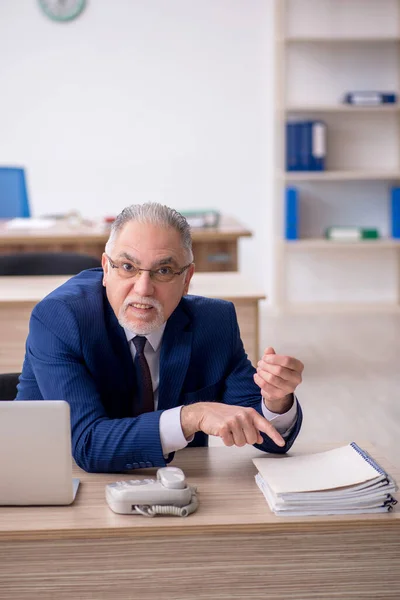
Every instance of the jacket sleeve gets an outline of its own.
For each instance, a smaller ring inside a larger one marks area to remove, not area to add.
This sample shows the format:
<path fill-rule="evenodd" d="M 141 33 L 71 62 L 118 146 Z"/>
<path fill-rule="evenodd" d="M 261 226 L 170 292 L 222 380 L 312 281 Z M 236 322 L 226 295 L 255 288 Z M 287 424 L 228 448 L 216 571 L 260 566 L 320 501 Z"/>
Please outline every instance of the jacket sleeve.
<path fill-rule="evenodd" d="M 69 403 L 71 415 L 72 450 L 75 460 L 80 467 L 89 472 L 119 472 L 132 469 L 165 465 L 159 433 L 159 421 L 162 410 L 143 414 L 135 418 L 109 419 L 105 411 L 96 383 L 86 367 L 83 358 L 79 328 L 73 311 L 64 301 L 49 299 L 38 304 L 32 312 L 29 335 L 27 341 L 27 358 L 43 399 L 48 400 L 64 400 Z M 25 397 L 24 389 L 29 389 L 30 385 L 24 386 L 24 372 L 21 378 L 17 400 L 30 399 Z"/>
<path fill-rule="evenodd" d="M 231 306 L 232 348 L 232 358 L 230 371 L 225 381 L 225 386 L 222 401 L 227 404 L 244 406 L 253 408 L 262 415 L 262 410 L 261 406 L 262 398 L 260 389 L 254 381 L 253 376 L 256 371 L 252 365 L 245 352 L 241 338 L 234 305 Z M 287 452 L 293 444 L 300 430 L 302 421 L 302 412 L 299 402 L 297 408 L 297 419 L 290 431 L 289 435 L 285 438 L 286 443 L 284 447 L 279 447 L 265 434 L 260 432 L 264 440 L 262 444 L 254 444 L 255 447 L 267 452 L 283 454 Z"/>

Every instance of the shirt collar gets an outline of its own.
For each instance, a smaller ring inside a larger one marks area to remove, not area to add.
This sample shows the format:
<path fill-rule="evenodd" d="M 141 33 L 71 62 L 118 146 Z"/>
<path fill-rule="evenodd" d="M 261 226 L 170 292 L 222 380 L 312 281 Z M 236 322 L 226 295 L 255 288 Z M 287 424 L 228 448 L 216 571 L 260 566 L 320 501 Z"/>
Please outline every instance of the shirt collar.
<path fill-rule="evenodd" d="M 154 331 L 144 336 L 147 339 L 153 350 L 155 352 L 157 351 L 161 343 L 164 331 L 166 326 L 166 321 L 161 327 Z M 138 334 L 124 327 L 124 331 L 128 342 L 130 342 L 136 336 L 142 334 Z"/>

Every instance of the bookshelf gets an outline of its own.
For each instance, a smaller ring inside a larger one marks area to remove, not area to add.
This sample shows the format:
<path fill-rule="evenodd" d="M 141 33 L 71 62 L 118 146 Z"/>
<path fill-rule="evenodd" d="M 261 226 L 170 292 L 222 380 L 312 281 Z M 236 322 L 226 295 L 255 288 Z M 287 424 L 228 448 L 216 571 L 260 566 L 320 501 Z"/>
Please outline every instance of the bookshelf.
<path fill-rule="evenodd" d="M 390 238 L 390 188 L 400 185 L 400 103 L 375 106 L 355 106 L 341 103 L 345 92 L 361 90 L 375 90 L 400 93 L 400 0 L 275 0 L 275 35 L 274 44 L 275 66 L 275 186 L 273 216 L 275 234 L 274 249 L 274 297 L 278 307 L 287 310 L 326 310 L 397 309 L 400 305 L 399 263 L 400 241 Z M 327 124 L 327 143 L 326 166 L 324 171 L 286 171 L 285 156 L 285 126 L 287 119 L 292 118 L 321 119 Z M 284 240 L 284 194 L 287 186 L 296 187 L 299 195 L 300 240 Z M 380 239 L 355 242 L 326 240 L 323 236 L 327 227 L 336 225 L 379 228 Z"/>

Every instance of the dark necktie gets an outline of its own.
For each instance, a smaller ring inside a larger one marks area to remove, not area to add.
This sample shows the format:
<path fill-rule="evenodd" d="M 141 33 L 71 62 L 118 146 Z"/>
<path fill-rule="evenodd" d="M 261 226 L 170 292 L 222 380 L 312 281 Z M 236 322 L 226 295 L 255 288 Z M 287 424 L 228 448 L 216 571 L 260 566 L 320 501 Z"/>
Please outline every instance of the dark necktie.
<path fill-rule="evenodd" d="M 152 381 L 149 367 L 144 354 L 144 349 L 147 339 L 142 336 L 135 336 L 132 340 L 136 349 L 136 354 L 134 363 L 136 372 L 138 391 L 136 398 L 135 414 L 139 414 L 154 411 L 154 401 Z"/>

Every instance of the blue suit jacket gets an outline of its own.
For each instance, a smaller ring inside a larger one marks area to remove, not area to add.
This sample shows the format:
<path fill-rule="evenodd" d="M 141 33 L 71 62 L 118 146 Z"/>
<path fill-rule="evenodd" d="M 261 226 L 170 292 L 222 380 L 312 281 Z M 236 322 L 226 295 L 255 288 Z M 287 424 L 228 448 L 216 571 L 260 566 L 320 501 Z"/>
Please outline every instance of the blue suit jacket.
<path fill-rule="evenodd" d="M 36 306 L 32 312 L 25 359 L 18 389 L 17 400 L 66 400 L 70 403 L 73 455 L 78 465 L 89 472 L 117 472 L 142 467 L 165 466 L 159 434 L 159 419 L 162 411 L 179 405 L 204 401 L 218 401 L 234 405 L 251 406 L 262 414 L 260 392 L 253 380 L 254 369 L 244 353 L 233 303 L 194 296 L 184 297 L 167 322 L 161 345 L 159 396 L 158 410 L 134 417 L 135 379 L 132 357 L 126 337 L 107 299 L 102 282 L 102 269 L 90 269 L 79 274 L 54 291 Z M 285 447 L 281 449 L 266 436 L 260 448 L 267 451 L 281 453 L 289 449 L 298 433 L 302 418 L 299 406 L 299 416 Z M 207 435 L 198 431 L 191 445 L 207 445 Z"/>

